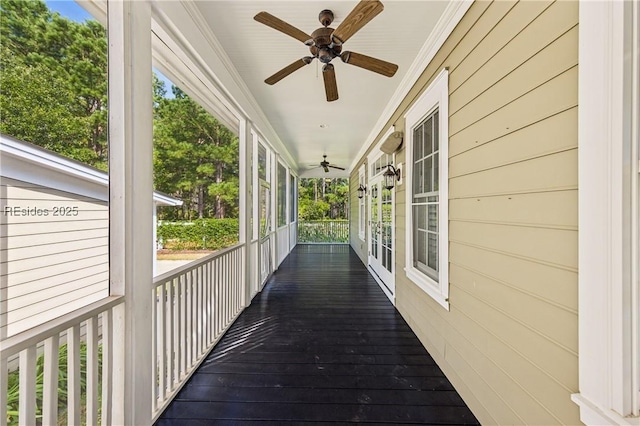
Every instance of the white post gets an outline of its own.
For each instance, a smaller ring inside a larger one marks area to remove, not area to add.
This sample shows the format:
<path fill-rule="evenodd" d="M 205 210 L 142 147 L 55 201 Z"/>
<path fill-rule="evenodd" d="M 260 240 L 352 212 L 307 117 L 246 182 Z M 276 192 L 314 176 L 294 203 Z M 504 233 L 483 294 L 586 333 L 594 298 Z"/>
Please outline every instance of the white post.
<path fill-rule="evenodd" d="M 152 110 L 151 7 L 148 1 L 132 1 L 110 0 L 108 4 L 109 64 L 109 122 L 110 144 L 109 154 L 110 192 L 110 294 L 125 296 L 125 303 L 114 309 L 113 322 L 114 337 L 113 352 L 113 424 L 143 425 L 151 423 L 152 412 L 151 387 L 152 367 L 155 363 L 151 356 L 152 332 L 151 304 L 152 294 L 152 253 L 148 248 L 153 236 L 153 217 Z"/>
<path fill-rule="evenodd" d="M 251 293 L 252 283 L 254 278 L 251 273 L 251 264 L 256 260 L 252 258 L 251 247 L 252 225 L 253 208 L 252 195 L 256 188 L 252 188 L 253 183 L 253 179 L 249 179 L 253 176 L 254 170 L 252 170 L 253 140 L 251 129 L 251 123 L 245 119 L 240 120 L 239 145 L 239 187 L 241 196 L 239 198 L 240 221 L 239 238 L 240 242 L 244 244 L 245 248 L 244 259 L 244 284 L 242 287 L 243 294 L 241 296 L 243 302 L 243 306 L 248 306 L 251 301 Z"/>

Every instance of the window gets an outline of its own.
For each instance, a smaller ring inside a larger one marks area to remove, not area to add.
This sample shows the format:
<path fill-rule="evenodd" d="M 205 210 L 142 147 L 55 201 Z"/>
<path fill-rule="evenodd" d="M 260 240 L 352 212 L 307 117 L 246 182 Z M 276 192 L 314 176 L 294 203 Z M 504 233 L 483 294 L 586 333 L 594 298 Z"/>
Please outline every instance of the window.
<path fill-rule="evenodd" d="M 407 191 L 407 207 L 406 214 L 409 225 L 406 230 L 407 249 L 406 273 L 409 278 L 444 307 L 448 309 L 448 188 L 447 182 L 448 144 L 447 122 L 448 118 L 448 72 L 444 69 L 435 79 L 405 116 L 407 129 L 407 174 L 411 189 Z"/>
<path fill-rule="evenodd" d="M 364 241 L 365 240 L 366 226 L 366 197 L 364 196 L 357 201 L 359 201 L 358 230 L 359 230 L 358 234 L 360 239 Z M 365 167 L 363 164 L 359 169 L 359 185 L 366 188 Z"/>
<path fill-rule="evenodd" d="M 277 176 L 277 187 L 278 195 L 277 193 L 278 201 L 277 205 L 278 219 L 278 227 L 286 225 L 287 221 L 286 222 L 287 216 L 286 211 L 287 193 L 286 189 L 287 183 L 287 170 L 283 165 L 278 163 Z"/>

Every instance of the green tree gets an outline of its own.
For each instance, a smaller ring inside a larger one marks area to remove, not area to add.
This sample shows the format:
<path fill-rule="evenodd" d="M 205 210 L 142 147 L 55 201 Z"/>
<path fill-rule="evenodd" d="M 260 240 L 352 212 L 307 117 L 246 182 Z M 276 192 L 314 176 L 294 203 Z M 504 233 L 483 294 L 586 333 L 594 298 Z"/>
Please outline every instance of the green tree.
<path fill-rule="evenodd" d="M 107 154 L 107 115 L 106 108 L 107 86 L 107 51 L 106 30 L 96 21 L 77 23 L 49 11 L 45 3 L 40 0 L 25 1 L 13 0 L 3 0 L 0 4 L 0 38 L 2 42 L 0 53 L 0 109 L 2 113 L 0 131 L 55 151 L 61 154 L 106 170 Z"/>
<path fill-rule="evenodd" d="M 238 139 L 229 130 L 177 87 L 172 88 L 175 98 L 171 99 L 161 98 L 162 89 L 157 79 L 154 86 L 155 100 L 154 133 L 154 164 L 156 189 L 178 196 L 184 203 L 182 212 L 185 219 L 212 217 L 217 218 L 238 217 Z"/>
<path fill-rule="evenodd" d="M 340 178 L 331 179 L 327 178 L 308 178 L 304 179 L 300 179 L 298 191 L 299 197 L 299 216 L 301 220 L 345 219 L 348 218 L 348 202 L 349 192 L 348 179 Z"/>

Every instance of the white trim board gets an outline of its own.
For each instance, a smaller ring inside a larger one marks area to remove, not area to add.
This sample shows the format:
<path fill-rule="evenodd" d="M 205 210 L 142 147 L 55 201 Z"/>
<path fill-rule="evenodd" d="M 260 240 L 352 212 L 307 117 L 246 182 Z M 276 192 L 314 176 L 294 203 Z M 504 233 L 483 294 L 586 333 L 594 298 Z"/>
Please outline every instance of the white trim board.
<path fill-rule="evenodd" d="M 108 201 L 108 193 L 109 177 L 107 173 L 69 158 L 27 142 L 21 141 L 10 136 L 0 133 L 0 156 L 2 160 L 2 169 L 1 176 L 46 187 L 50 187 L 64 191 L 104 201 Z M 163 193 L 155 191 L 153 197 L 155 204 L 163 206 L 182 206 L 182 201 Z"/>
<path fill-rule="evenodd" d="M 638 260 L 637 255 L 638 231 L 637 156 L 638 132 L 638 4 L 634 2 L 601 2 L 581 1 L 579 12 L 579 183 L 579 392 L 571 397 L 580 408 L 581 420 L 587 424 L 640 424 L 640 388 L 638 338 Z"/>

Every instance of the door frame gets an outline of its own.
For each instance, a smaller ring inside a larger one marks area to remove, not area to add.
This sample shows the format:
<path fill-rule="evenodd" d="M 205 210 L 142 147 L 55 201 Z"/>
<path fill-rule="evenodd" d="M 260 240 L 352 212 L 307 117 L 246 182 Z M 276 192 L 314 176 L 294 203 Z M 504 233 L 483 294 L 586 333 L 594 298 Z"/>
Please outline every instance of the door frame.
<path fill-rule="evenodd" d="M 365 173 L 367 177 L 367 186 L 369 194 L 367 205 L 367 211 L 369 219 L 367 225 L 367 266 L 379 286 L 390 301 L 395 305 L 396 248 L 397 241 L 396 236 L 396 190 L 397 184 L 391 191 L 391 204 L 392 208 L 391 221 L 391 271 L 388 272 L 388 282 L 385 284 L 382 277 L 380 277 L 371 262 L 371 206 L 373 198 L 371 194 L 374 182 L 379 182 L 381 186 L 383 182 L 382 174 L 384 170 L 372 175 L 372 167 L 377 160 L 386 154 L 379 150 L 380 144 L 395 130 L 392 126 L 381 139 L 381 141 L 367 158 L 367 164 Z M 396 162 L 395 154 L 391 156 L 393 166 Z M 379 241 L 378 245 L 381 250 L 382 246 Z M 379 197 L 383 196 L 380 191 Z M 381 263 L 381 267 L 384 268 Z"/>

